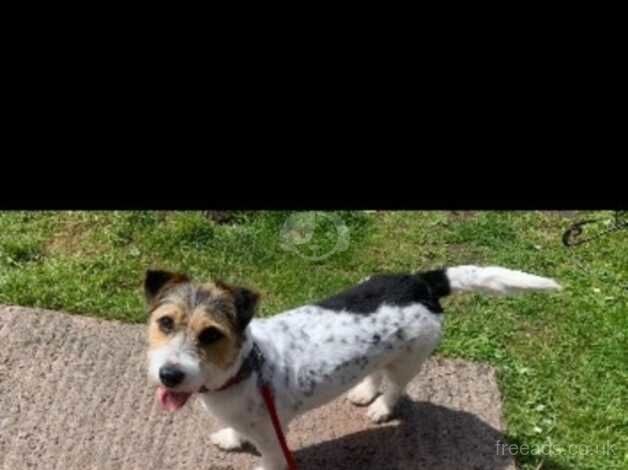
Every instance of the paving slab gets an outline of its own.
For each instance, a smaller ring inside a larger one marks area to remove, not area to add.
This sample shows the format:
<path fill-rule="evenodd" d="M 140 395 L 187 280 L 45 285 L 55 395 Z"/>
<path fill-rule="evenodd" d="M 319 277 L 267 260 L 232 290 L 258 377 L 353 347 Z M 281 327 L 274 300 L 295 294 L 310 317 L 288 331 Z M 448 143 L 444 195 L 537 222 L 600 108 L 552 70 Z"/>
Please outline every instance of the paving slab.
<path fill-rule="evenodd" d="M 251 468 L 259 460 L 254 450 L 235 453 L 222 452 L 209 443 L 209 433 L 221 427 L 194 399 L 180 412 L 173 414 L 162 411 L 154 399 L 154 388 L 149 385 L 145 370 L 145 327 L 49 311 L 11 306 L 0 306 L 0 470 L 38 469 L 63 470 L 77 469 L 180 470 L 239 470 Z M 498 442 L 504 442 L 501 400 L 493 369 L 485 365 L 433 357 L 409 387 L 408 394 L 399 407 L 398 418 L 384 425 L 374 425 L 365 416 L 365 409 L 352 406 L 342 397 L 297 419 L 290 427 L 288 438 L 301 470 L 340 469 L 381 470 L 515 470 L 511 456 L 502 453 Z"/>

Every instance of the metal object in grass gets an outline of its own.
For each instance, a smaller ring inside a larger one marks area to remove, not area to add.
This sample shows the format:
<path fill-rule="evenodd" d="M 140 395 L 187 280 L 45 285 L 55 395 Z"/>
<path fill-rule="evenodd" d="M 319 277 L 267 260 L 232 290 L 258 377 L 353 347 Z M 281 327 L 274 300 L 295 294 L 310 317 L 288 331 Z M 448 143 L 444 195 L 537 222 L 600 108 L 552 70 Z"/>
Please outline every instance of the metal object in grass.
<path fill-rule="evenodd" d="M 564 245 L 570 247 L 584 244 L 608 234 L 623 229 L 628 229 L 628 211 L 616 211 L 613 220 L 594 219 L 590 219 L 578 222 L 574 224 L 564 232 L 562 239 Z M 603 224 L 606 228 L 596 233 L 596 231 L 587 230 L 586 236 L 582 237 L 585 232 L 584 227 L 595 225 Z"/>

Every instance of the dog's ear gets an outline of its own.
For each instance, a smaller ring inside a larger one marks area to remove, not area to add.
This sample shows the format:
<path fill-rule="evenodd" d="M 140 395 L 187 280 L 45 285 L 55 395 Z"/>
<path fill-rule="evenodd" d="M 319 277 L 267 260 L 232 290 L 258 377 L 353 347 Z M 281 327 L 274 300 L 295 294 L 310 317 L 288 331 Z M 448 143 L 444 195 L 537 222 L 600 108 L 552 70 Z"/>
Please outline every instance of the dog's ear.
<path fill-rule="evenodd" d="M 144 289 L 146 300 L 149 304 L 153 303 L 154 301 L 163 290 L 174 285 L 181 283 L 190 282 L 190 278 L 186 274 L 177 273 L 161 270 L 147 270 L 146 272 L 144 284 Z"/>
<path fill-rule="evenodd" d="M 230 293 L 234 300 L 239 330 L 243 332 L 255 314 L 260 297 L 259 293 L 244 287 L 231 286 L 221 281 L 216 281 L 216 285 Z"/>

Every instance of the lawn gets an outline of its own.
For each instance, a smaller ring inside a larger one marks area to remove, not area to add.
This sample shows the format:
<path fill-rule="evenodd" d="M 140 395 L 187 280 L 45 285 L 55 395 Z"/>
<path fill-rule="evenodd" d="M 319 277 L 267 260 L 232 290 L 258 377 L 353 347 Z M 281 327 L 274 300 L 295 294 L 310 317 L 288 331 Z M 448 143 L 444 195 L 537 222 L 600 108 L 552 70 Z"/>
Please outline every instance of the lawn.
<path fill-rule="evenodd" d="M 610 212 L 568 214 L 552 212 L 341 212 L 316 215 L 284 212 L 237 213 L 224 222 L 215 222 L 200 212 L 0 212 L 0 303 L 41 307 L 130 322 L 145 322 L 141 281 L 147 266 L 184 271 L 200 279 L 219 278 L 257 288 L 262 293 L 261 316 L 327 296 L 377 271 L 403 271 L 469 263 L 496 264 L 554 277 L 565 287 L 561 293 L 546 295 L 535 294 L 510 299 L 465 295 L 445 299 L 446 334 L 437 354 L 489 363 L 496 367 L 504 400 L 509 442 L 541 451 L 541 455 L 517 455 L 521 469 L 627 469 L 628 461 L 628 230 L 620 231 L 571 249 L 561 246 L 561 233 L 576 220 L 592 217 L 610 219 Z"/>

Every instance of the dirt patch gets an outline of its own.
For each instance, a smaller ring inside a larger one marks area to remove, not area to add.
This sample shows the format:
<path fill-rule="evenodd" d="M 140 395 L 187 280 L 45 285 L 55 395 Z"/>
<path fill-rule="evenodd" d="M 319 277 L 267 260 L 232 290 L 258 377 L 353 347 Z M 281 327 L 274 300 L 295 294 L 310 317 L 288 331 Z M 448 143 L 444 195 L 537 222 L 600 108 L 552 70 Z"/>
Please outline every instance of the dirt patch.
<path fill-rule="evenodd" d="M 449 243 L 446 245 L 447 255 L 447 260 L 450 265 L 481 264 L 485 261 L 485 257 L 481 251 L 476 247 L 463 243 Z"/>
<path fill-rule="evenodd" d="M 519 354 L 537 356 L 543 353 L 536 345 L 540 343 L 548 345 L 554 344 L 558 341 L 556 337 L 558 333 L 549 326 L 538 323 L 522 321 L 516 329 L 520 332 L 512 338 L 509 345 L 509 349 L 515 351 Z M 532 342 L 530 338 L 536 338 Z"/>
<path fill-rule="evenodd" d="M 571 219 L 578 217 L 581 211 L 577 211 L 573 210 L 569 211 L 570 210 L 564 210 L 562 211 L 555 211 L 557 214 L 563 217 Z"/>
<path fill-rule="evenodd" d="M 104 248 L 89 237 L 92 229 L 88 223 L 82 222 L 71 221 L 64 224 L 57 230 L 49 241 L 45 244 L 44 249 L 45 254 L 50 255 L 61 255 L 72 256 L 95 255 L 103 252 Z"/>
<path fill-rule="evenodd" d="M 156 405 L 153 388 L 146 381 L 144 327 L 32 309 L 0 306 L 0 469 L 77 469 L 172 470 L 185 469 L 222 470 L 249 469 L 260 461 L 252 452 L 226 453 L 218 450 L 209 443 L 209 433 L 221 426 L 194 400 L 177 414 L 166 414 Z M 369 422 L 364 409 L 351 406 L 342 398 L 302 416 L 291 425 L 288 440 L 301 470 L 340 469 L 383 470 L 411 470 L 429 468 L 433 470 L 515 470 L 512 458 L 497 451 L 498 442 L 503 442 L 501 400 L 493 369 L 485 365 L 436 358 L 429 361 L 424 370 L 410 385 L 407 398 L 400 405 L 397 419 L 379 427 Z"/>

